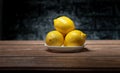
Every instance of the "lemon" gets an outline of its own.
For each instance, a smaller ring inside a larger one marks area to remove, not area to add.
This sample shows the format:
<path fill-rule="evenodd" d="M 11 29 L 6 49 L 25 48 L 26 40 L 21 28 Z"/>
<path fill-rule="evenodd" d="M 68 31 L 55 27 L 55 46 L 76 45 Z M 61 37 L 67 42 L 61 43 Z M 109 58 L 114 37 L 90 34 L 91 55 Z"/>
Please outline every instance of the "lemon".
<path fill-rule="evenodd" d="M 64 40 L 64 39 L 63 35 L 59 32 L 55 30 L 54 31 L 50 31 L 46 36 L 46 37 L 45 41 L 48 46 L 61 46 L 63 44 Z"/>
<path fill-rule="evenodd" d="M 69 18 L 65 16 L 61 16 L 61 17 L 56 18 L 58 19 L 54 19 L 54 27 L 57 31 L 61 32 L 64 36 L 69 32 L 75 29 L 75 26 L 73 21 Z"/>
<path fill-rule="evenodd" d="M 82 46 L 85 42 L 86 38 L 86 34 L 81 31 L 77 30 L 74 30 L 70 32 L 66 35 L 64 43 L 64 46 Z"/>

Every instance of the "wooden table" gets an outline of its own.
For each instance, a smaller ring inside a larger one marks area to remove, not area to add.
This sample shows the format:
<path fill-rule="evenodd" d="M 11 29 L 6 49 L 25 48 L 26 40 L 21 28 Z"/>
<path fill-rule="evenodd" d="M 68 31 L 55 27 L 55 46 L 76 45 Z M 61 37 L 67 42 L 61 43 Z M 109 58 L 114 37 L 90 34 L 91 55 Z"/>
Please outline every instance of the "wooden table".
<path fill-rule="evenodd" d="M 51 71 L 107 71 L 120 71 L 120 40 L 87 40 L 86 42 L 87 44 L 84 49 L 80 52 L 72 53 L 56 53 L 47 51 L 47 47 L 44 46 L 44 42 L 42 41 L 0 41 L 0 70 L 34 70 Z"/>

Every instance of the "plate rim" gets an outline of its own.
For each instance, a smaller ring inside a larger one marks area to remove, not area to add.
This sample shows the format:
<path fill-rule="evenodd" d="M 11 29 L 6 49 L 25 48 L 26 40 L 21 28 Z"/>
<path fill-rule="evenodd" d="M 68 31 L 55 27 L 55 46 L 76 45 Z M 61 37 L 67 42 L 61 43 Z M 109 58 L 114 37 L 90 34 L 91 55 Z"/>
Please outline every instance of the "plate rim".
<path fill-rule="evenodd" d="M 49 47 L 61 47 L 72 48 L 77 47 L 75 48 L 79 47 L 83 47 L 86 46 L 86 42 L 84 45 L 80 46 L 62 46 L 64 45 L 60 46 L 49 46 L 45 43 L 44 42 L 44 46 Z"/>
<path fill-rule="evenodd" d="M 70 53 L 79 52 L 84 48 L 86 44 L 85 44 L 82 46 L 49 46 L 45 44 L 47 43 L 43 44 L 47 47 L 47 51 L 55 52 L 62 53 Z"/>

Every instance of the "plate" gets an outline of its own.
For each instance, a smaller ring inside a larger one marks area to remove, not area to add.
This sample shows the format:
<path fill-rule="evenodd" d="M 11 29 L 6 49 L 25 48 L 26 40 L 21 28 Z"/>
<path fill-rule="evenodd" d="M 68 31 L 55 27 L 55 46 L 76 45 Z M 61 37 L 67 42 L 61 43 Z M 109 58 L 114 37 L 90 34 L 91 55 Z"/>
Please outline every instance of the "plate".
<path fill-rule="evenodd" d="M 80 46 L 47 46 L 45 43 L 45 47 L 46 46 L 48 51 L 57 52 L 77 52 L 81 51 L 84 47 L 86 45 Z"/>

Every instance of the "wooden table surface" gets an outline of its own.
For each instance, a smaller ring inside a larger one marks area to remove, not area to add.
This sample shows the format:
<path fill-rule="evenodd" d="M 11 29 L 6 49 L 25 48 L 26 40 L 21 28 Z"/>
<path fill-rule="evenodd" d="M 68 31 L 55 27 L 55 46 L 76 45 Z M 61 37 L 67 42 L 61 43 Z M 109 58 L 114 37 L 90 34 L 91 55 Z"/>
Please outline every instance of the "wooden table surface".
<path fill-rule="evenodd" d="M 87 40 L 86 42 L 87 44 L 84 49 L 80 52 L 72 53 L 58 53 L 47 51 L 47 47 L 44 46 L 44 42 L 42 41 L 0 41 L 0 70 L 12 70 L 16 69 L 21 70 L 27 69 L 37 70 L 68 70 L 79 71 L 86 70 L 90 71 L 97 70 L 120 70 L 120 40 Z"/>

